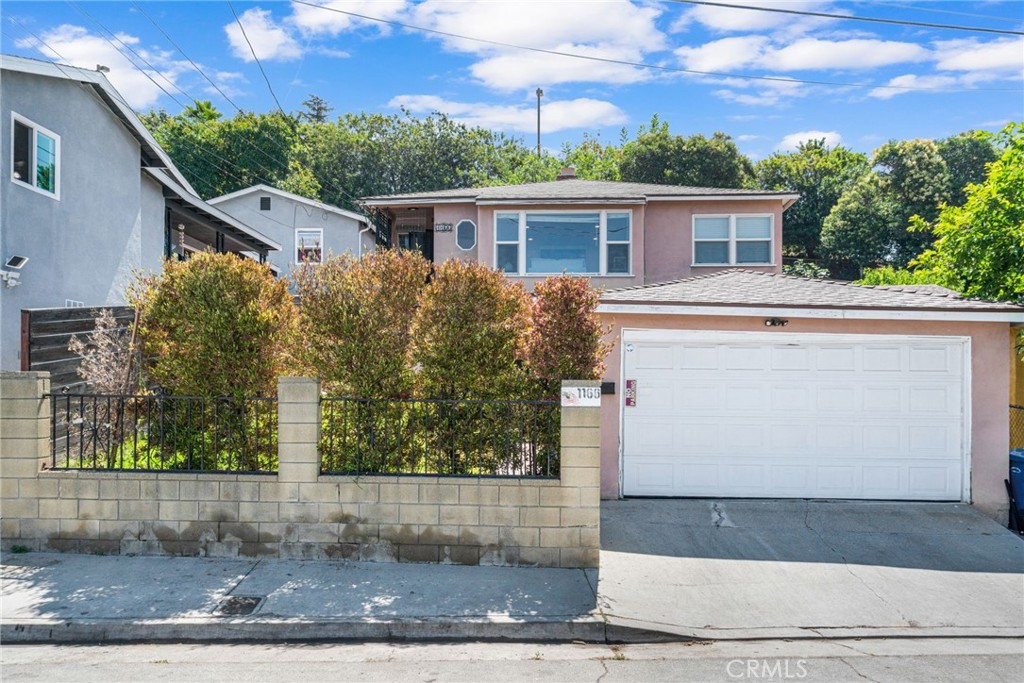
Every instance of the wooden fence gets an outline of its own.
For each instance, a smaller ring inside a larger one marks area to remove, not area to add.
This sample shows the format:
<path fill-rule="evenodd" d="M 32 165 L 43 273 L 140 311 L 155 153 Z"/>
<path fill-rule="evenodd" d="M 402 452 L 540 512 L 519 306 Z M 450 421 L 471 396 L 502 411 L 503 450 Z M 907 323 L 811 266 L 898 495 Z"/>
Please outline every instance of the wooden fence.
<path fill-rule="evenodd" d="M 81 360 L 67 348 L 72 336 L 84 337 L 95 329 L 95 320 L 103 309 L 111 310 L 120 327 L 127 327 L 131 325 L 134 315 L 133 309 L 125 306 L 22 309 L 21 321 L 21 371 L 47 371 L 51 373 L 51 385 L 53 392 L 65 387 L 77 387 L 83 384 L 77 372 Z"/>

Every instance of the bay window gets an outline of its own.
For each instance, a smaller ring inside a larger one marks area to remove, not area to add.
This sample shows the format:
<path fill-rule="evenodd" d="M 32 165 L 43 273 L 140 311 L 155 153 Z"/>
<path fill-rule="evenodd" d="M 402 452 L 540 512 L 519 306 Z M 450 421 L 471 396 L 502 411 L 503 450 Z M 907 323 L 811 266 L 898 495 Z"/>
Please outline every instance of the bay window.
<path fill-rule="evenodd" d="M 610 211 L 521 211 L 517 212 L 496 212 L 495 217 L 495 267 L 513 275 L 550 275 L 563 273 L 589 275 L 628 275 L 631 271 L 631 213 Z"/>

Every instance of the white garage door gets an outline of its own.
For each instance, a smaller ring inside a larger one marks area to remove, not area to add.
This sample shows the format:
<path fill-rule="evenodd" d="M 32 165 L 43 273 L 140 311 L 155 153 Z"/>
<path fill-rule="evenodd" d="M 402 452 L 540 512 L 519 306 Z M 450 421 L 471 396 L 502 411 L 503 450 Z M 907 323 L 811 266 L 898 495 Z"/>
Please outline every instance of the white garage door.
<path fill-rule="evenodd" d="M 965 488 L 968 340 L 950 337 L 882 337 L 871 335 L 823 335 L 626 330 L 623 334 L 622 449 L 623 494 L 645 496 L 767 497 L 934 500 L 968 500 Z"/>

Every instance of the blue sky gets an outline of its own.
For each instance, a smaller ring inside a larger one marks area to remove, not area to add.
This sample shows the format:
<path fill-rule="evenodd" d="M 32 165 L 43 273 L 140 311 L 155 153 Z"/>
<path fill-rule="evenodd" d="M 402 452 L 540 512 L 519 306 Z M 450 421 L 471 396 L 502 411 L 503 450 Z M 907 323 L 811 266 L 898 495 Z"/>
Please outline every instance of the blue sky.
<path fill-rule="evenodd" d="M 254 49 L 284 110 L 295 111 L 314 92 L 340 112 L 396 112 L 403 106 L 420 115 L 437 109 L 465 122 L 522 137 L 529 146 L 535 144 L 535 88 L 544 88 L 542 145 L 553 151 L 588 134 L 616 142 L 623 126 L 632 134 L 655 113 L 679 134 L 725 132 L 735 137 L 741 149 L 756 160 L 815 136 L 867 153 L 889 138 L 940 138 L 971 128 L 994 130 L 1011 120 L 1024 121 L 1024 40 L 1021 36 L 821 18 L 670 2 L 602 1 L 311 0 L 314 4 L 470 38 L 662 67 L 654 69 L 528 51 L 386 24 L 300 3 L 236 1 L 233 5 L 253 49 L 248 46 L 227 2 L 4 2 L 2 6 L 2 52 L 91 67 L 110 66 L 108 77 L 138 111 L 161 106 L 174 114 L 192 98 L 209 99 L 228 115 L 237 107 L 258 111 L 273 110 L 275 103 L 252 55 Z M 1024 30 L 1024 2 L 912 2 L 851 2 L 723 0 L 740 4 L 1014 31 Z M 763 76 L 782 80 L 756 80 L 740 76 Z M 862 86 L 821 85 L 803 80 Z M 721 75 L 683 73 L 680 68 Z"/>

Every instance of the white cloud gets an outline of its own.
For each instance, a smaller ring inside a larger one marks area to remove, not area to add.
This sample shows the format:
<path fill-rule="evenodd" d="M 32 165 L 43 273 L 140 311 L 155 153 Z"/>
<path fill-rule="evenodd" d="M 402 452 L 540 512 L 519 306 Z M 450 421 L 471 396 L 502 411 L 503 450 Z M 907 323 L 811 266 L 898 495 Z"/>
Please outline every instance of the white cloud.
<path fill-rule="evenodd" d="M 536 130 L 536 110 L 534 104 L 499 105 L 450 101 L 434 95 L 402 95 L 393 98 L 387 105 L 396 108 L 403 107 L 415 113 L 424 114 L 436 111 L 441 112 L 467 125 L 509 132 L 532 132 Z M 585 129 L 626 123 L 629 119 L 622 110 L 610 102 L 586 98 L 545 102 L 542 107 L 542 129 L 546 134 L 571 129 Z"/>
<path fill-rule="evenodd" d="M 1019 77 L 1024 69 L 1024 38 L 1004 38 L 982 43 L 974 39 L 966 39 L 936 42 L 935 46 L 938 57 L 936 65 L 938 69 L 952 71 L 1007 71 Z"/>
<path fill-rule="evenodd" d="M 411 8 L 410 23 L 450 33 L 466 35 L 497 42 L 630 61 L 644 61 L 646 54 L 663 49 L 666 45 L 665 35 L 657 28 L 656 20 L 663 10 L 655 6 L 618 0 L 606 2 L 576 2 L 554 1 L 524 3 L 515 1 L 475 2 L 450 2 L 446 0 L 428 0 Z M 504 90 L 571 82 L 624 83 L 650 78 L 650 73 L 631 67 L 522 51 L 497 45 L 443 36 L 434 36 L 450 51 L 472 55 L 480 59 L 471 68 L 472 74 L 488 87 Z"/>
<path fill-rule="evenodd" d="M 286 61 L 296 59 L 302 55 L 302 50 L 298 43 L 286 28 L 275 22 L 270 11 L 256 7 L 248 10 L 239 16 L 239 20 L 244 30 L 244 34 L 238 22 L 233 21 L 223 26 L 233 54 L 247 63 L 255 61 L 253 52 L 259 60 L 275 60 Z"/>
<path fill-rule="evenodd" d="M 761 139 L 765 136 L 753 134 L 741 134 L 734 137 L 738 142 L 746 142 Z"/>
<path fill-rule="evenodd" d="M 115 47 L 116 41 L 112 44 L 100 36 L 91 34 L 83 27 L 66 24 L 40 34 L 41 42 L 35 38 L 28 38 L 15 42 L 18 47 L 35 49 L 41 54 L 60 63 L 93 70 L 99 63 L 111 69 L 106 77 L 133 109 L 142 109 L 153 105 L 163 93 L 161 87 L 176 95 L 175 86 L 179 77 L 191 68 L 187 63 L 170 59 L 170 53 L 145 49 L 139 46 L 139 38 L 126 34 L 117 34 L 118 40 L 129 46 L 156 68 L 141 70 Z"/>
<path fill-rule="evenodd" d="M 484 84 L 496 90 L 510 91 L 537 86 L 547 87 L 558 84 L 578 82 L 597 82 L 613 84 L 626 84 L 651 79 L 650 71 L 625 65 L 541 53 L 517 51 L 483 59 L 470 66 L 471 73 Z M 605 58 L 638 61 L 642 59 L 642 55 L 586 46 L 563 45 L 552 48 L 559 51 L 599 56 Z"/>
<path fill-rule="evenodd" d="M 743 67 L 760 60 L 768 46 L 769 40 L 766 36 L 753 36 L 732 37 L 710 42 L 697 47 L 680 47 L 673 52 L 687 69 L 717 72 L 729 71 Z"/>
<path fill-rule="evenodd" d="M 697 6 L 681 15 L 672 25 L 672 31 L 685 30 L 691 23 L 698 23 L 713 30 L 722 32 L 761 31 L 772 29 L 792 30 L 796 24 L 801 30 L 830 21 L 829 19 L 801 17 L 790 14 L 710 6 Z M 811 0 L 790 0 L 782 2 L 778 0 L 745 0 L 744 5 L 766 7 L 781 7 L 785 9 L 804 11 L 825 9 L 830 3 Z"/>
<path fill-rule="evenodd" d="M 824 139 L 826 146 L 833 147 L 840 145 L 843 139 L 840 133 L 836 131 L 831 131 L 809 130 L 794 133 L 784 136 L 780 142 L 775 146 L 775 150 L 781 152 L 788 152 L 796 150 L 800 143 L 806 142 L 812 140 Z"/>
<path fill-rule="evenodd" d="M 784 71 L 833 69 L 870 69 L 894 64 L 926 60 L 929 55 L 928 50 L 916 44 L 896 41 L 870 40 L 859 39 L 835 41 L 814 39 L 803 39 L 767 53 L 763 58 L 763 67 Z"/>
<path fill-rule="evenodd" d="M 387 24 L 368 20 L 331 10 L 337 10 L 370 16 L 385 20 L 395 20 L 405 12 L 410 4 L 404 0 L 329 0 L 315 3 L 329 9 L 321 9 L 303 4 L 291 3 L 292 13 L 288 21 L 305 34 L 336 36 L 345 31 L 370 26 L 374 27 L 382 34 L 390 33 L 391 27 Z"/>
<path fill-rule="evenodd" d="M 788 103 L 794 99 L 806 96 L 810 90 L 803 84 L 797 81 L 783 80 L 766 81 L 725 78 L 716 82 L 731 87 L 715 90 L 713 94 L 725 100 L 751 106 L 775 106 Z M 754 92 L 737 92 L 735 88 L 754 88 Z"/>
<path fill-rule="evenodd" d="M 905 74 L 891 79 L 886 83 L 886 87 L 879 87 L 871 90 L 867 95 L 879 99 L 889 99 L 898 95 L 913 91 L 913 89 L 940 89 L 956 87 L 960 81 L 956 77 L 944 75 L 925 75 Z"/>
<path fill-rule="evenodd" d="M 927 60 L 930 52 L 917 44 L 894 41 L 855 39 L 843 40 L 802 39 L 783 46 L 771 45 L 768 37 L 752 35 L 726 38 L 710 42 L 697 47 L 681 47 L 674 51 L 685 68 L 704 71 L 727 71 L 750 67 L 763 68 L 786 72 L 808 70 L 835 69 L 853 70 L 870 69 L 893 64 Z"/>

